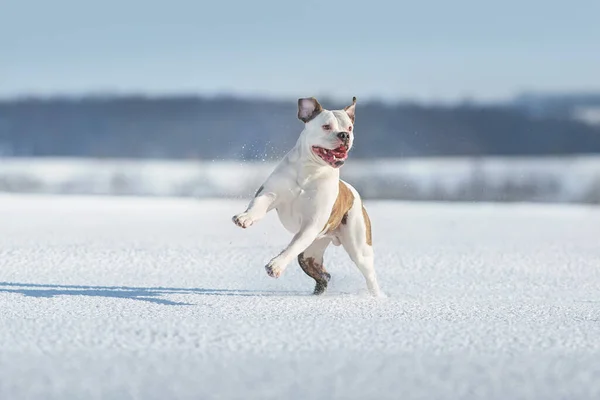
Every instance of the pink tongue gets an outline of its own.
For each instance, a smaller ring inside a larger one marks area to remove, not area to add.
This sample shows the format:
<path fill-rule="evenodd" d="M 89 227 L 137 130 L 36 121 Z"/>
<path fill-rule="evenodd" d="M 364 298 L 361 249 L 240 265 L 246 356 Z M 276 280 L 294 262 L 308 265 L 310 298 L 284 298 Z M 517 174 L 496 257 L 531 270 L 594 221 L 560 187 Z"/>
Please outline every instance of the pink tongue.
<path fill-rule="evenodd" d="M 331 151 L 334 153 L 338 156 L 344 155 L 346 150 L 344 146 L 340 146 Z"/>

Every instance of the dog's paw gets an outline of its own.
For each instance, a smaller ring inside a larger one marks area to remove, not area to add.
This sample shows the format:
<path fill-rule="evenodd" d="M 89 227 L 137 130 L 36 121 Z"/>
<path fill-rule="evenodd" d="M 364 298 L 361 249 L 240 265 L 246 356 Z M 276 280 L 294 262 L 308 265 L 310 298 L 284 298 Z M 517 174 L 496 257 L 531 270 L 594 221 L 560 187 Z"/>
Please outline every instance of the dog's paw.
<path fill-rule="evenodd" d="M 389 297 L 386 294 L 380 290 L 376 290 L 372 291 L 369 291 L 370 295 L 374 298 L 379 299 L 385 299 Z"/>
<path fill-rule="evenodd" d="M 283 272 L 284 271 L 284 267 L 275 259 L 269 262 L 265 267 L 265 269 L 268 275 L 274 278 L 279 278 Z"/>
<path fill-rule="evenodd" d="M 248 214 L 244 212 L 236 215 L 232 217 L 232 221 L 238 226 L 245 229 L 252 225 L 254 221 L 252 219 Z"/>

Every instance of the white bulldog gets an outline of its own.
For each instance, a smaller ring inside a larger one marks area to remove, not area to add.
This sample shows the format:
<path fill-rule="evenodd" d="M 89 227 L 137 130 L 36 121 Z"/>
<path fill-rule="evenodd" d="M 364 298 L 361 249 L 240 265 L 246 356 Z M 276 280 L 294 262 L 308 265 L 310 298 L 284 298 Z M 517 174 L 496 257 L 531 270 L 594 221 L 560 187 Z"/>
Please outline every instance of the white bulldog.
<path fill-rule="evenodd" d="M 339 169 L 344 163 L 353 144 L 353 128 L 355 117 L 356 97 L 353 103 L 342 110 L 325 110 L 314 97 L 298 99 L 298 118 L 305 123 L 296 144 L 285 156 L 258 190 L 246 210 L 232 218 L 234 223 L 243 228 L 247 228 L 265 216 L 269 211 L 276 209 L 282 225 L 294 235 L 289 245 L 266 265 L 266 271 L 271 277 L 278 278 L 292 260 L 296 257 L 303 271 L 317 282 L 313 293 L 317 295 L 324 293 L 331 277 L 323 265 L 323 256 L 328 244 L 342 245 L 364 276 L 369 292 L 374 296 L 382 296 L 375 272 L 370 219 L 355 188 L 340 179 Z"/>

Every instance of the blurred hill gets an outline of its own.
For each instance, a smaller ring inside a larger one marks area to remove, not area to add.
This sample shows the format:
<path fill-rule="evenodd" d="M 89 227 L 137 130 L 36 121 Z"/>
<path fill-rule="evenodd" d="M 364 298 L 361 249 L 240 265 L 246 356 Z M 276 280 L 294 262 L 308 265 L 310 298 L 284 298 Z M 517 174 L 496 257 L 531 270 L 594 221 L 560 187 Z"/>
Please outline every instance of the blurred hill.
<path fill-rule="evenodd" d="M 0 156 L 45 156 L 235 160 L 254 160 L 279 158 L 294 144 L 302 125 L 296 118 L 296 102 L 253 99 L 186 97 L 149 98 L 140 96 L 118 97 L 102 97 L 0 100 Z M 359 101 L 357 108 L 356 136 L 353 157 L 358 158 L 423 156 L 552 155 L 600 153 L 600 125 L 579 116 L 593 115 L 600 105 L 600 96 L 545 96 L 524 94 L 507 104 L 493 105 L 464 104 L 449 106 L 423 105 L 407 103 L 389 104 Z M 339 108 L 346 105 L 319 98 L 325 108 Z"/>

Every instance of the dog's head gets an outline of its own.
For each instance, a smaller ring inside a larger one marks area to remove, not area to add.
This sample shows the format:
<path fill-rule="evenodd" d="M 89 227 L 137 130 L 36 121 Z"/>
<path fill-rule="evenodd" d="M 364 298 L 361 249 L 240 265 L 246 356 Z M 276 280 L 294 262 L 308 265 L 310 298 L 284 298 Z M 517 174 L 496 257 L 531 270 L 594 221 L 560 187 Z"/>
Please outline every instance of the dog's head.
<path fill-rule="evenodd" d="M 341 110 L 328 110 L 324 109 L 315 98 L 302 98 L 298 100 L 298 118 L 306 124 L 301 134 L 301 139 L 309 146 L 310 150 L 318 161 L 326 164 L 334 168 L 338 168 L 343 165 L 352 146 L 354 137 L 353 132 L 355 113 L 356 97 L 354 97 L 352 104 Z"/>

